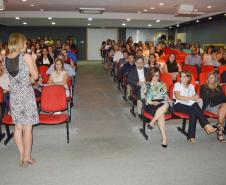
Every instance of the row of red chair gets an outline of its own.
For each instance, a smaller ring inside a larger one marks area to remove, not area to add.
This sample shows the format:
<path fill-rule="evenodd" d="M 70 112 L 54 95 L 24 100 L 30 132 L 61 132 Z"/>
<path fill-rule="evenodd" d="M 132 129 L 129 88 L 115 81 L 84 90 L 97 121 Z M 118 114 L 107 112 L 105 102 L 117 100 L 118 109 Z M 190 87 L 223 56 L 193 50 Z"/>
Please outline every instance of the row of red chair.
<path fill-rule="evenodd" d="M 41 111 L 44 112 L 39 114 L 39 120 L 40 124 L 47 125 L 56 125 L 64 123 L 66 123 L 67 143 L 69 143 L 69 127 L 70 117 L 69 106 L 65 92 L 65 88 L 63 86 L 59 85 L 53 85 L 49 86 L 46 86 L 42 88 L 41 97 Z M 13 126 L 12 118 L 10 114 L 6 114 L 6 115 L 1 114 L 0 121 L 1 119 L 0 127 L 1 129 L 1 124 L 5 125 L 6 129 L 6 136 L 7 136 L 4 142 L 5 146 L 10 141 L 14 134 L 10 132 L 9 126 Z M 3 92 L 1 87 L 0 89 L 0 95 L 1 113 L 3 113 Z M 5 134 L 0 129 L 0 142 L 5 136 Z M 62 112 L 59 114 L 53 114 L 56 112 Z M 63 111 L 67 111 L 67 113 L 63 113 Z"/>

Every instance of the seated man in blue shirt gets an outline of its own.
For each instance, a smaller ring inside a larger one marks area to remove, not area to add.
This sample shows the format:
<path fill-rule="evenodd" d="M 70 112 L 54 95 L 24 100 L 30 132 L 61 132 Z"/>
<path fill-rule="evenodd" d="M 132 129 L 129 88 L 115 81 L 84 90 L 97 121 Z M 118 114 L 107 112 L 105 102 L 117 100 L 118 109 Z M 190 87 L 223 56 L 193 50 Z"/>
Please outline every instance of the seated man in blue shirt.
<path fill-rule="evenodd" d="M 185 64 L 191 65 L 195 65 L 197 69 L 197 72 L 200 73 L 201 71 L 201 67 L 202 61 L 201 56 L 198 55 L 198 48 L 194 47 L 192 47 L 191 50 L 191 54 L 187 56 L 185 60 Z"/>
<path fill-rule="evenodd" d="M 69 76 L 72 77 L 76 76 L 75 70 L 71 67 L 72 66 L 66 63 L 64 63 L 64 68 L 68 73 Z M 54 64 L 52 64 L 47 71 L 46 74 L 50 75 L 54 70 Z M 65 58 L 63 54 L 60 54 L 56 57 L 62 59 L 64 61 Z"/>
<path fill-rule="evenodd" d="M 74 64 L 77 65 L 75 63 L 77 63 L 77 55 L 76 57 L 75 53 L 72 52 L 70 48 L 70 46 L 71 45 L 67 44 L 66 43 L 65 48 L 67 51 L 67 56 L 73 60 Z"/>

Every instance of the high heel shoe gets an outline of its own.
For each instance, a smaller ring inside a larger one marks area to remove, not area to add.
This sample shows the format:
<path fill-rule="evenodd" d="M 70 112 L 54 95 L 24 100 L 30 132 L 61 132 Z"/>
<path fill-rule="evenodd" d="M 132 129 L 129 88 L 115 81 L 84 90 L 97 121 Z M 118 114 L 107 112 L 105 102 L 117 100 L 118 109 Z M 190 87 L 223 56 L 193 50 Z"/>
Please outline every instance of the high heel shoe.
<path fill-rule="evenodd" d="M 196 139 L 195 138 L 192 138 L 188 139 L 190 143 L 194 144 L 195 142 L 196 144 Z"/>
<path fill-rule="evenodd" d="M 215 128 L 210 125 L 209 126 L 211 129 L 204 127 L 206 128 L 204 128 L 207 134 L 208 135 L 209 135 L 217 131 L 217 128 Z"/>
<path fill-rule="evenodd" d="M 167 143 L 165 144 L 164 145 L 162 141 L 161 145 L 163 148 L 167 148 L 168 144 L 167 146 Z"/>
<path fill-rule="evenodd" d="M 224 138 L 224 133 L 223 135 L 224 128 L 219 122 L 216 126 L 218 130 L 217 131 L 217 140 L 218 138 L 219 142 L 224 143 L 226 143 L 226 140 Z"/>
<path fill-rule="evenodd" d="M 32 165 L 36 163 L 36 160 L 31 158 L 30 160 L 25 160 L 26 163 L 30 165 Z"/>
<path fill-rule="evenodd" d="M 153 130 L 153 126 L 149 124 L 148 125 L 147 127 L 151 130 Z"/>

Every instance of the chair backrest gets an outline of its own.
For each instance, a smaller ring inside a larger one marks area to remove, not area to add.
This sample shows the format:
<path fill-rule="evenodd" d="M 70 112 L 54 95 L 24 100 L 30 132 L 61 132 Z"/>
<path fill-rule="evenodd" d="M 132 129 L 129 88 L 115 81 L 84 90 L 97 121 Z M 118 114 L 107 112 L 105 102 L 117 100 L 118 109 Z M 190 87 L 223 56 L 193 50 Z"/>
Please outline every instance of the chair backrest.
<path fill-rule="evenodd" d="M 198 78 L 198 75 L 196 67 L 193 65 L 189 65 L 185 64 L 183 67 L 183 70 L 186 71 L 190 71 L 192 74 L 195 80 L 199 79 Z"/>
<path fill-rule="evenodd" d="M 3 89 L 4 88 L 0 87 L 0 104 L 2 104 L 4 100 L 4 97 L 3 99 L 4 95 Z"/>
<path fill-rule="evenodd" d="M 67 100 L 64 86 L 60 85 L 49 85 L 51 86 L 46 86 L 42 88 L 41 99 L 41 107 L 42 111 L 47 112 L 54 112 L 66 110 L 67 106 Z"/>
<path fill-rule="evenodd" d="M 161 81 L 166 84 L 167 92 L 169 92 L 170 87 L 173 83 L 173 81 L 172 76 L 168 73 L 164 73 L 160 74 L 160 81 Z"/>
<path fill-rule="evenodd" d="M 160 62 L 166 62 L 168 59 L 169 55 L 161 55 L 159 59 L 157 60 Z"/>
<path fill-rule="evenodd" d="M 219 68 L 219 74 L 222 74 L 225 70 L 226 72 L 226 65 L 223 65 L 219 66 L 218 70 Z"/>
<path fill-rule="evenodd" d="M 39 71 L 40 75 L 41 73 L 42 81 L 44 84 L 48 82 L 48 79 L 49 77 L 46 73 L 48 69 L 48 66 L 44 65 L 41 65 L 40 67 L 39 65 L 39 69 L 38 67 Z"/>
<path fill-rule="evenodd" d="M 199 85 L 202 85 L 206 83 L 208 76 L 208 72 L 203 72 L 199 74 Z"/>
<path fill-rule="evenodd" d="M 214 71 L 214 67 L 209 65 L 202 65 L 201 68 L 201 72 L 205 72 L 210 73 L 208 72 Z"/>
<path fill-rule="evenodd" d="M 221 86 L 223 91 L 226 97 L 226 84 L 224 84 Z"/>

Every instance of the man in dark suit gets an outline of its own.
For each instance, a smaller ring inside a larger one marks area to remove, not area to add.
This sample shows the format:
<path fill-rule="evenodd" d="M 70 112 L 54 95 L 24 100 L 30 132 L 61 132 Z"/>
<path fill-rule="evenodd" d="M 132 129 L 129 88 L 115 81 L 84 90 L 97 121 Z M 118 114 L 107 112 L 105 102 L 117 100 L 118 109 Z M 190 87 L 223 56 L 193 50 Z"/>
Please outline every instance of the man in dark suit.
<path fill-rule="evenodd" d="M 148 68 L 144 68 L 144 58 L 139 56 L 135 59 L 135 63 L 136 67 L 133 67 L 129 72 L 128 77 L 128 81 L 130 85 L 133 90 L 133 92 L 136 96 L 137 100 L 137 111 L 140 118 L 142 106 L 140 91 L 140 88 L 146 81 L 148 77 L 149 71 L 149 69 Z"/>

